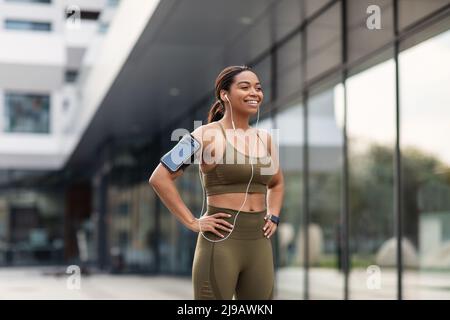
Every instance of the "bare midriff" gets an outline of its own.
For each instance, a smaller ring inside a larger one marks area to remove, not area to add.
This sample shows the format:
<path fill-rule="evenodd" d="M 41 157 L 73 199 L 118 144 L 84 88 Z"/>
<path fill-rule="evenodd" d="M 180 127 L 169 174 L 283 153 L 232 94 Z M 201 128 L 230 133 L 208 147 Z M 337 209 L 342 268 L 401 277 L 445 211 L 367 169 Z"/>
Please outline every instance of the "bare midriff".
<path fill-rule="evenodd" d="M 261 211 L 266 209 L 266 194 L 262 193 L 248 192 L 246 201 L 245 198 L 246 194 L 241 192 L 225 193 L 209 195 L 207 197 L 207 204 L 212 206 L 244 211 Z M 261 158 L 268 155 L 267 149 L 260 139 L 257 139 L 256 157 L 260 157 Z M 213 164 L 201 164 L 201 168 L 202 172 L 208 172 L 214 168 L 216 164 L 212 163 Z M 249 154 L 248 145 L 246 150 L 239 150 L 232 144 L 228 142 L 236 151 L 245 155 Z M 219 151 L 219 157 L 222 157 L 224 151 Z M 215 150 L 211 152 L 214 156 Z M 226 143 L 224 139 L 221 143 Z M 245 204 L 243 205 L 244 200 Z"/>
<path fill-rule="evenodd" d="M 223 194 L 211 195 L 207 196 L 207 204 L 213 206 L 217 207 L 228 208 L 236 210 L 240 209 L 245 199 L 245 193 L 225 193 Z M 241 210 L 244 211 L 263 211 L 266 207 L 266 195 L 262 193 L 248 193 L 247 198 L 244 205 Z"/>

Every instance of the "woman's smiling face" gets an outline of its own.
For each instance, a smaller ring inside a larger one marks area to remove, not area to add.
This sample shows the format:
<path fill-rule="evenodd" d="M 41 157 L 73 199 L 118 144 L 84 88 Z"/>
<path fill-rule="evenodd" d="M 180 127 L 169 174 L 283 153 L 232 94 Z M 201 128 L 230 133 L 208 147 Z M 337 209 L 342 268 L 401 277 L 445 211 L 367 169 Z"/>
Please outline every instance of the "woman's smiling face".
<path fill-rule="evenodd" d="M 230 88 L 230 92 L 228 93 L 228 97 L 230 100 L 232 105 L 233 111 L 238 111 L 242 113 L 249 113 L 253 114 L 256 113 L 263 100 L 264 95 L 262 89 L 260 82 L 256 74 L 251 71 L 243 71 L 235 76 L 234 81 Z M 223 97 L 223 101 L 228 101 L 224 96 Z"/>

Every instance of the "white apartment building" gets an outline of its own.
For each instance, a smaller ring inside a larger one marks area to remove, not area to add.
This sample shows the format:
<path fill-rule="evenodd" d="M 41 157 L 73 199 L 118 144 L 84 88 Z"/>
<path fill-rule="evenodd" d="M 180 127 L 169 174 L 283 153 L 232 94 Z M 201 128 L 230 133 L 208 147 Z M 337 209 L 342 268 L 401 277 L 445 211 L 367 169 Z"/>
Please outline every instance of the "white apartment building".
<path fill-rule="evenodd" d="M 94 117 L 105 118 L 97 113 L 105 105 L 110 107 L 111 100 L 106 99 L 129 58 L 132 51 L 159 4 L 160 0 L 0 0 L 0 261 L 0 265 L 35 263 L 37 261 L 61 261 L 61 254 L 64 247 L 64 259 L 73 259 L 77 254 L 77 232 L 83 228 L 84 214 L 90 212 L 90 181 L 79 188 L 78 181 L 74 181 L 75 189 L 58 184 L 49 190 L 40 183 L 36 182 L 43 189 L 35 191 L 28 187 L 16 189 L 16 183 L 29 182 L 41 177 L 50 183 L 52 178 L 46 179 L 47 174 L 59 174 L 64 179 L 70 159 L 77 149 L 85 150 L 84 142 L 103 135 L 89 134 L 89 127 L 99 128 Z M 72 208 L 70 196 L 75 195 L 74 202 L 86 207 L 66 210 L 65 206 Z M 78 199 L 80 189 L 88 198 Z M 88 154 L 90 158 L 97 159 L 98 151 L 92 157 L 89 149 Z M 123 119 L 120 115 L 113 114 L 114 118 Z M 93 175 L 92 180 L 98 181 L 97 177 Z M 134 86 L 136 82 L 126 81 Z M 115 94 L 113 101 L 119 100 Z M 89 238 L 89 248 L 93 245 Z"/>
<path fill-rule="evenodd" d="M 72 149 L 67 147 L 70 135 L 75 129 L 77 112 L 80 108 L 81 87 L 95 61 L 119 4 L 119 0 L 0 0 L 0 170 L 51 170 L 61 168 Z"/>

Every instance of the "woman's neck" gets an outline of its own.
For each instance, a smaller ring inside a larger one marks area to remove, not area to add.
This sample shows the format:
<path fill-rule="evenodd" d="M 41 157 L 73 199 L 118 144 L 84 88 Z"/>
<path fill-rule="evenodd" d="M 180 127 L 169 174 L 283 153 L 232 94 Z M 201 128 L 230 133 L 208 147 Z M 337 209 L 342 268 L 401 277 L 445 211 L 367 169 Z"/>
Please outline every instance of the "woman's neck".
<path fill-rule="evenodd" d="M 241 129 L 246 130 L 251 128 L 249 125 L 249 117 L 247 116 L 243 116 L 233 113 L 233 117 L 234 123 L 236 129 Z M 231 119 L 231 114 L 227 112 L 225 112 L 224 117 L 220 120 L 224 125 L 227 128 L 233 128 L 232 122 Z"/>

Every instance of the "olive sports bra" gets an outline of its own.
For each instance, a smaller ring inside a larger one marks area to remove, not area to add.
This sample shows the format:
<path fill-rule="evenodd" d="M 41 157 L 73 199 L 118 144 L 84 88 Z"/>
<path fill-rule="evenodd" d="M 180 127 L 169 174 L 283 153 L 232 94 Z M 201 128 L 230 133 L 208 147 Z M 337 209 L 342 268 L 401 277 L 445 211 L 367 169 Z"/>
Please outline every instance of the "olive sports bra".
<path fill-rule="evenodd" d="M 272 161 L 270 154 L 263 157 L 250 157 L 237 150 L 226 138 L 225 130 L 219 121 L 220 127 L 226 141 L 226 147 L 220 162 L 216 164 L 214 168 L 203 174 L 203 179 L 207 196 L 209 195 L 228 193 L 245 193 L 251 176 L 251 168 L 250 159 L 253 159 L 253 177 L 248 190 L 249 193 L 267 193 L 267 185 L 274 174 L 267 174 L 268 169 L 261 171 L 262 168 L 270 168 Z M 233 162 L 226 162 L 228 152 L 234 152 Z M 237 157 L 239 153 L 239 163 Z M 261 137 L 257 134 L 262 141 Z"/>

